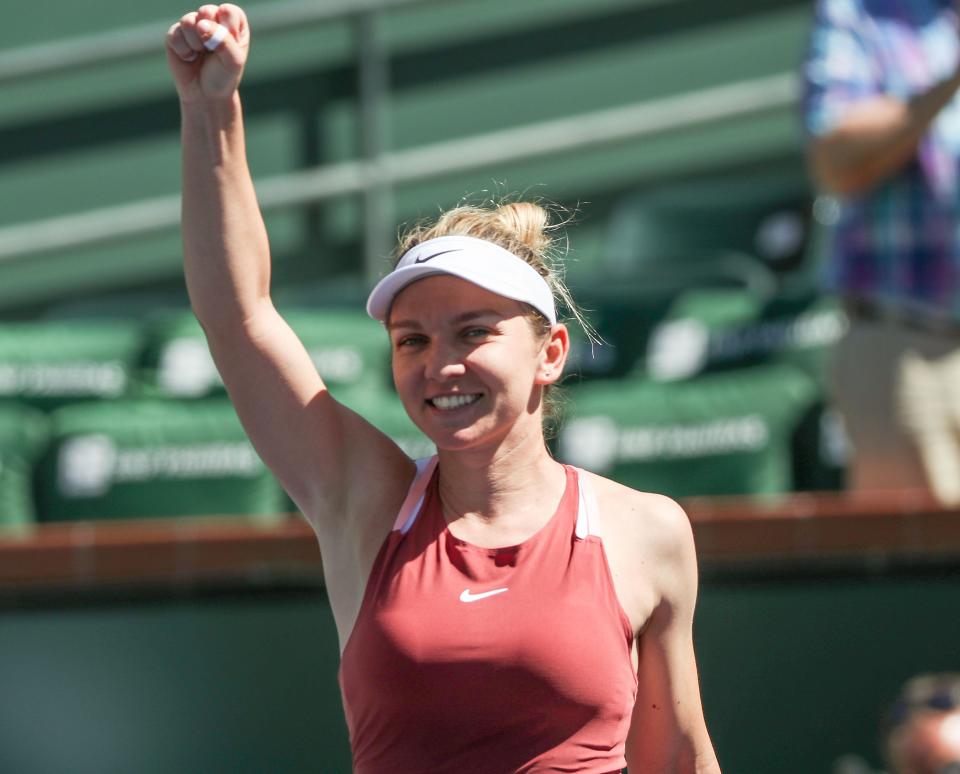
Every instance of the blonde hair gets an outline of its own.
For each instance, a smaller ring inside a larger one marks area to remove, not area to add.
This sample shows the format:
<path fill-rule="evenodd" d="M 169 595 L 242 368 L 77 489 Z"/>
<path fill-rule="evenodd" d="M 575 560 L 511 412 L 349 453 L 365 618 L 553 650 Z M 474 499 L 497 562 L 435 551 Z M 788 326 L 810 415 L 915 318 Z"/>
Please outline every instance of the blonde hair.
<path fill-rule="evenodd" d="M 575 303 L 564 281 L 562 257 L 557 246 L 561 239 L 554 235 L 569 221 L 563 220 L 553 221 L 551 210 L 536 202 L 515 201 L 511 202 L 492 202 L 481 205 L 464 204 L 444 212 L 434 221 L 421 221 L 409 228 L 400 238 L 394 258 L 394 264 L 408 251 L 419 243 L 442 236 L 470 236 L 494 243 L 524 260 L 544 278 L 553 294 L 559 311 L 563 310 L 582 327 L 588 338 L 593 340 L 595 333 Z M 554 385 L 548 385 L 543 392 L 544 433 L 548 439 L 555 435 L 562 420 L 562 398 L 558 395 Z M 546 318 L 531 307 L 528 317 L 535 334 L 545 338 L 552 326 Z"/>

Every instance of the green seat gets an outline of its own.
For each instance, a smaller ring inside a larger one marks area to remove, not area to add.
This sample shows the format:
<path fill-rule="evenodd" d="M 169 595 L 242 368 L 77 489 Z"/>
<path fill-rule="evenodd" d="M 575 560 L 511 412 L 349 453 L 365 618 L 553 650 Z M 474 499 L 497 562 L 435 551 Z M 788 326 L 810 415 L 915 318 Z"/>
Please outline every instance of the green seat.
<path fill-rule="evenodd" d="M 627 195 L 612 210 L 600 248 L 601 259 L 588 284 L 577 284 L 574 294 L 607 345 L 592 348 L 581 335 L 574 338 L 571 367 L 589 378 L 618 378 L 642 369 L 652 334 L 680 297 L 698 289 L 741 292 L 765 306 L 780 295 L 787 283 L 784 278 L 803 261 L 807 251 L 809 196 L 805 179 L 780 174 L 762 174 L 733 179 L 727 177 L 680 182 Z"/>
<path fill-rule="evenodd" d="M 814 293 L 778 297 L 764 303 L 744 290 L 699 289 L 687 292 L 677 299 L 664 319 L 651 333 L 643 371 L 649 378 L 661 381 L 674 381 L 693 378 L 705 373 L 745 369 L 763 363 L 789 363 L 803 370 L 817 384 L 817 403 L 800 422 L 794 436 L 794 488 L 801 490 L 841 489 L 848 455 L 843 432 L 836 415 L 829 407 L 825 379 L 829 358 L 834 345 L 846 331 L 846 317 L 834 301 Z"/>
<path fill-rule="evenodd" d="M 669 381 L 687 378 L 706 372 L 739 368 L 765 362 L 782 361 L 798 365 L 819 381 L 832 348 L 846 330 L 846 318 L 839 306 L 831 299 L 812 293 L 792 297 L 782 296 L 764 302 L 746 290 L 704 288 L 687 291 L 677 297 L 649 337 L 643 370 L 651 379 Z"/>
<path fill-rule="evenodd" d="M 0 324 L 0 399 L 26 403 L 48 410 L 78 400 L 115 399 L 130 394 L 134 384 L 135 366 L 142 343 L 142 332 L 137 324 L 119 320 L 77 320 L 73 321 L 44 321 Z"/>
<path fill-rule="evenodd" d="M 383 327 L 360 310 L 326 309 L 291 309 L 282 312 L 285 319 L 304 344 L 319 372 L 329 386 L 352 386 L 369 382 L 385 383 L 389 376 L 389 342 Z M 191 313 L 163 317 L 151 325 L 144 354 L 144 378 L 152 396 L 172 398 L 197 398 L 224 394 L 223 385 L 209 352 L 201 327 Z"/>
<path fill-rule="evenodd" d="M 568 375 L 581 376 L 587 379 L 616 379 L 630 375 L 644 358 L 649 338 L 659 322 L 666 316 L 675 296 L 675 291 L 664 292 L 644 286 L 625 283 L 610 283 L 574 288 L 574 297 L 601 338 L 601 343 L 590 343 L 577 325 L 571 326 L 571 351 L 565 371 Z"/>
<path fill-rule="evenodd" d="M 285 510 L 282 490 L 250 445 L 230 403 L 223 398 L 200 401 L 119 401 L 75 405 L 58 410 L 52 414 L 52 438 L 38 475 L 38 511 L 43 521 L 113 518 L 130 518 L 226 514 L 271 517 Z"/>
<path fill-rule="evenodd" d="M 761 274 L 754 274 L 750 264 L 781 273 L 791 273 L 805 262 L 810 242 L 811 198 L 808 181 L 801 172 L 768 171 L 732 177 L 728 175 L 681 181 L 627 195 L 614 207 L 609 220 L 603 251 L 603 262 L 606 272 L 616 276 L 663 281 L 675 276 L 679 280 L 695 280 L 698 272 L 706 278 L 719 273 L 739 274 L 753 283 L 762 282 Z"/>
<path fill-rule="evenodd" d="M 604 341 L 592 347 L 575 325 L 571 331 L 573 344 L 567 372 L 591 378 L 649 377 L 656 380 L 671 381 L 692 377 L 702 373 L 777 361 L 793 362 L 820 380 L 828 355 L 846 329 L 846 317 L 833 300 L 813 292 L 763 298 L 742 287 L 701 286 L 666 295 L 620 287 L 608 291 L 578 294 L 582 304 Z"/>
<path fill-rule="evenodd" d="M 572 406 L 557 442 L 557 457 L 641 490 L 658 492 L 672 496 L 779 493 L 791 490 L 793 483 L 792 437 L 799 424 L 818 398 L 816 382 L 799 368 L 786 364 L 771 364 L 712 374 L 676 383 L 656 382 L 641 378 L 587 383 L 571 391 Z"/>
<path fill-rule="evenodd" d="M 36 518 L 32 479 L 34 467 L 47 442 L 49 433 L 49 422 L 43 413 L 22 405 L 12 403 L 0 405 L 0 526 L 20 526 L 34 522 Z"/>

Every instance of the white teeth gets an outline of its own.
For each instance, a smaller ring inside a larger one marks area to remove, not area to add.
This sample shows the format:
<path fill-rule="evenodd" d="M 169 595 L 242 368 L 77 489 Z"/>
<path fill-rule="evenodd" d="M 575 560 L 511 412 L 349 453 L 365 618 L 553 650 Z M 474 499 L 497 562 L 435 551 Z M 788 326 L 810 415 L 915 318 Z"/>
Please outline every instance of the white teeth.
<path fill-rule="evenodd" d="M 448 410 L 458 408 L 472 403 L 479 399 L 480 396 L 476 394 L 470 395 L 449 395 L 434 397 L 430 402 L 437 408 L 443 410 Z"/>

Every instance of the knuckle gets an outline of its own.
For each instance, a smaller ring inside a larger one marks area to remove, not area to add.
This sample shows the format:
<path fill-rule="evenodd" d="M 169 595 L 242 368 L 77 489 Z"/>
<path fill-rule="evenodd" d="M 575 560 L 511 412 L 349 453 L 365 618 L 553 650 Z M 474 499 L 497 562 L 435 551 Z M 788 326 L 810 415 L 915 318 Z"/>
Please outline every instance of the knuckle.
<path fill-rule="evenodd" d="M 231 16 L 239 19 L 244 17 L 245 15 L 242 9 L 238 6 L 233 4 L 228 3 L 220 5 L 220 12 L 225 13 Z"/>

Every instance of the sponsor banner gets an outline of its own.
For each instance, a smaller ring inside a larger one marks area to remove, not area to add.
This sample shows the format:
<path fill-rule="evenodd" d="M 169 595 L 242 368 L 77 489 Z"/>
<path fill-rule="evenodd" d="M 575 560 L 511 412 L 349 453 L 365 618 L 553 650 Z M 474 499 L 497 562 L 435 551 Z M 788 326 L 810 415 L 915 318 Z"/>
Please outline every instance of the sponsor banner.
<path fill-rule="evenodd" d="M 252 478 L 263 474 L 264 466 L 251 445 L 247 441 L 180 444 L 166 444 L 129 448 L 122 448 L 108 435 L 92 434 L 67 439 L 58 450 L 57 481 L 60 494 L 67 498 L 99 497 L 108 493 L 116 484 L 159 481 L 184 481 L 215 478 Z"/>
<path fill-rule="evenodd" d="M 100 362 L 92 361 L 69 361 L 58 363 L 0 363 L 0 397 L 83 397 L 114 398 L 126 393 L 129 382 L 126 364 L 119 361 Z"/>
<path fill-rule="evenodd" d="M 620 425 L 609 416 L 595 416 L 575 419 L 568 423 L 560 439 L 560 454 L 568 462 L 600 473 L 608 471 L 619 464 L 652 461 L 673 461 L 707 456 L 740 453 L 755 453 L 763 450 L 770 442 L 771 432 L 768 422 L 758 413 L 717 419 L 703 422 L 665 425 Z"/>
<path fill-rule="evenodd" d="M 338 310 L 292 310 L 284 314 L 286 321 L 302 342 L 319 374 L 329 386 L 351 387 L 367 381 L 386 382 L 389 369 L 388 340 L 381 326 L 360 312 L 350 313 Z M 144 363 L 147 372 L 152 374 L 153 386 L 165 397 L 200 398 L 223 392 L 223 383 L 210 353 L 200 325 L 192 315 L 184 315 L 155 324 L 149 334 Z"/>
<path fill-rule="evenodd" d="M 847 319 L 841 311 L 831 305 L 807 310 L 795 316 L 755 320 L 743 324 L 717 328 L 693 316 L 666 320 L 655 328 L 649 340 L 647 352 L 647 370 L 652 378 L 663 381 L 686 379 L 714 367 L 723 367 L 748 361 L 830 348 L 841 339 L 848 327 Z"/>

